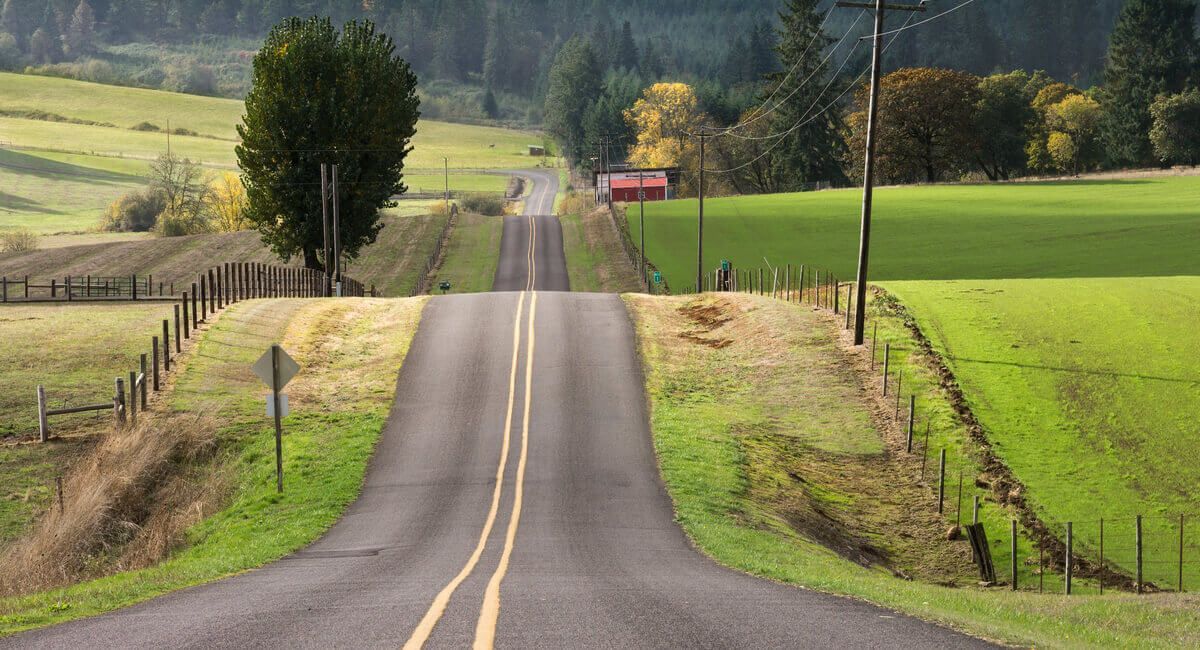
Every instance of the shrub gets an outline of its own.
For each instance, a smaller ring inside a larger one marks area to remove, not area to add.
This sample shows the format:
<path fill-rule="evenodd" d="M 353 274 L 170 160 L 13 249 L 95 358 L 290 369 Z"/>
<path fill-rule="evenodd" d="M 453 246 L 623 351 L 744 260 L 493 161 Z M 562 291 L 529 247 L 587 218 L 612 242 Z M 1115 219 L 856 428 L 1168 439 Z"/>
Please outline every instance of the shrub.
<path fill-rule="evenodd" d="M 145 121 L 143 121 L 131 127 L 131 130 L 149 132 L 157 132 L 162 131 L 160 127 L 152 123 Z"/>
<path fill-rule="evenodd" d="M 1149 136 L 1157 157 L 1166 164 L 1185 164 L 1194 166 L 1200 163 L 1200 89 L 1193 89 L 1180 94 L 1158 96 L 1150 108 L 1153 121 Z"/>
<path fill-rule="evenodd" d="M 8 231 L 0 235 L 0 252 L 14 253 L 37 250 L 39 246 L 39 236 L 34 232 L 24 229 Z"/>
<path fill-rule="evenodd" d="M 212 95 L 217 93 L 217 81 L 213 69 L 209 66 L 192 63 L 181 63 L 168 66 L 162 85 L 164 90 L 193 94 Z"/>
<path fill-rule="evenodd" d="M 102 220 L 101 230 L 117 232 L 148 232 L 155 228 L 159 216 L 166 208 L 166 200 L 161 192 L 148 189 L 128 193 L 119 198 L 110 205 Z"/>
<path fill-rule="evenodd" d="M 465 196 L 460 202 L 464 210 L 475 213 L 488 216 L 500 216 L 504 214 L 506 202 L 503 198 L 495 195 L 483 194 L 474 194 Z"/>

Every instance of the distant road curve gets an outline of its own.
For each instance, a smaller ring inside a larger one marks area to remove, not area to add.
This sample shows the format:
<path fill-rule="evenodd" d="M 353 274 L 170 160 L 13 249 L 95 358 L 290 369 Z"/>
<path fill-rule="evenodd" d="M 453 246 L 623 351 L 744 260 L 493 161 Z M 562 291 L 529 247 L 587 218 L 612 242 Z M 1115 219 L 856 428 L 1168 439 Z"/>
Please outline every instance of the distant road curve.
<path fill-rule="evenodd" d="M 561 224 L 553 213 L 554 201 L 559 189 L 558 171 L 535 169 L 512 171 L 507 173 L 527 178 L 531 184 L 522 216 L 504 216 L 500 256 L 493 284 L 492 291 L 570 291 L 570 286 L 563 246 Z"/>

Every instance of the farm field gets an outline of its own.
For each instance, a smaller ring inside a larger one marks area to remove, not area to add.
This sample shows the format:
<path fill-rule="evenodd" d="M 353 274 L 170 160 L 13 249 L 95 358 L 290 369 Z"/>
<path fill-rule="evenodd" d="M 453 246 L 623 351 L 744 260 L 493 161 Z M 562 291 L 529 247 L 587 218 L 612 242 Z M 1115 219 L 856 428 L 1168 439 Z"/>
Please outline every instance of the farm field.
<path fill-rule="evenodd" d="M 131 129 L 144 121 L 160 129 L 188 129 L 198 135 L 171 135 L 171 151 L 214 168 L 235 168 L 236 127 L 244 110 L 241 101 L 104 85 L 56 78 L 0 73 L 0 85 L 5 88 L 0 104 L 0 229 L 25 228 L 44 234 L 87 231 L 95 227 L 102 209 L 122 194 L 143 185 L 146 163 L 167 149 L 166 133 Z M 503 191 L 507 176 L 478 173 L 470 170 L 528 168 L 542 161 L 527 155 L 527 144 L 542 144 L 542 135 L 499 128 L 421 121 L 407 162 L 406 181 L 412 192 L 442 192 L 444 158 L 449 160 L 452 191 Z"/>
<path fill-rule="evenodd" d="M 1195 424 L 1200 415 L 1200 371 L 1194 354 L 1200 347 L 1200 277 L 1052 279 L 883 283 L 907 307 L 960 382 L 970 406 L 988 432 L 995 451 L 1029 489 L 1028 499 L 1041 519 L 1062 535 L 1067 522 L 1074 522 L 1077 550 L 1098 560 L 1100 518 L 1106 521 L 1105 557 L 1132 575 L 1134 568 L 1134 517 L 1144 515 L 1146 578 L 1161 588 L 1178 587 L 1179 514 L 1186 514 L 1184 584 L 1200 585 L 1200 511 L 1195 498 L 1200 489 L 1200 447 Z"/>
<path fill-rule="evenodd" d="M 262 243 L 256 231 L 163 238 L 158 237 L 67 246 L 21 253 L 0 253 L 0 275 L 14 278 L 28 275 L 33 279 L 47 281 L 52 277 L 96 275 L 101 276 L 153 275 L 155 283 L 176 284 L 177 289 L 194 279 L 196 270 L 224 262 L 256 262 L 278 264 L 278 260 Z M 374 245 L 366 247 L 358 258 L 349 264 L 346 272 L 369 287 L 373 284 L 385 297 L 408 296 L 416 285 L 418 272 L 435 245 L 446 217 L 424 213 L 400 217 L 389 212 L 383 219 L 385 225 Z M 292 259 L 291 264 L 300 265 L 302 260 Z"/>
<path fill-rule="evenodd" d="M 1115 180 L 885 188 L 877 191 L 872 244 L 872 280 L 1104 277 L 1182 275 L 1197 273 L 1195 250 L 1200 217 L 1195 198 L 1200 195 L 1200 176 Z M 852 280 L 858 245 L 861 192 L 854 189 L 796 194 L 713 199 L 705 202 L 705 267 L 711 271 L 724 257 L 740 267 L 755 268 L 790 263 L 830 270 L 845 280 Z M 677 289 L 695 285 L 696 205 L 695 200 L 647 203 L 647 254 L 663 271 L 670 286 Z M 638 223 L 630 221 L 634 240 L 638 240 Z"/>

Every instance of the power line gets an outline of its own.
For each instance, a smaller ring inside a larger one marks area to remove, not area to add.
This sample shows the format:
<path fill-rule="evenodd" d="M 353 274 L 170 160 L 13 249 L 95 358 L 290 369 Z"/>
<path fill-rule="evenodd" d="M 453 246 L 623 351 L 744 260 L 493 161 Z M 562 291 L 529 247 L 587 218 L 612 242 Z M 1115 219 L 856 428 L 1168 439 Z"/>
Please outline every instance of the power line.
<path fill-rule="evenodd" d="M 811 117 L 806 119 L 802 118 L 798 123 L 786 131 L 778 135 L 779 139 L 754 159 L 735 167 L 723 170 L 704 170 L 709 173 L 723 174 L 738 171 L 753 164 L 767 155 L 782 142 L 786 136 L 813 121 L 838 104 L 862 79 L 871 69 L 871 66 L 867 66 L 856 78 L 838 97 Z M 883 49 L 884 53 L 893 45 L 899 36 L 894 34 Z M 911 14 L 905 24 L 906 27 L 915 14 Z M 751 139 L 744 136 L 739 136 L 745 139 Z M 902 28 L 896 32 L 902 31 L 905 27 Z M 846 62 L 851 58 L 847 56 Z"/>
<path fill-rule="evenodd" d="M 893 30 L 882 32 L 879 36 L 887 36 L 897 34 L 903 31 L 924 25 L 961 9 L 977 1 L 975 0 L 965 0 L 964 2 L 952 8 L 923 20 L 910 25 L 906 24 L 899 28 Z M 864 36 L 859 40 L 864 40 L 874 37 Z M 921 4 L 925 4 L 924 0 Z"/>
<path fill-rule="evenodd" d="M 813 36 L 803 52 L 784 77 L 767 98 L 763 101 L 762 105 L 754 110 L 747 118 L 748 121 L 754 118 L 762 108 L 769 104 L 790 79 L 804 61 L 813 44 L 823 35 L 823 28 L 833 13 L 832 5 L 825 15 Z M 744 127 L 749 121 L 745 123 L 732 126 L 727 130 L 733 130 Z"/>
<path fill-rule="evenodd" d="M 749 125 L 771 114 L 777 110 L 793 97 L 809 83 L 829 60 L 833 57 L 841 46 L 857 26 L 865 12 L 859 14 L 836 44 L 803 82 L 802 82 L 786 96 L 768 110 L 754 117 L 747 119 L 741 123 L 728 128 L 712 135 L 736 135 L 731 132 Z M 854 45 L 857 47 L 858 41 Z"/>

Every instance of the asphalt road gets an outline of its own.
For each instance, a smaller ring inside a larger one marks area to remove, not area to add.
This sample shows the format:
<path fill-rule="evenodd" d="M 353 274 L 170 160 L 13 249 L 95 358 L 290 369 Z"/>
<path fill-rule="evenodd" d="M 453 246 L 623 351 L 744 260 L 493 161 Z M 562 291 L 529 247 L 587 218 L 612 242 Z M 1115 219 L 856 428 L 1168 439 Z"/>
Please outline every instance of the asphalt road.
<path fill-rule="evenodd" d="M 674 648 L 983 647 L 983 642 L 866 604 L 780 585 L 720 567 L 694 550 L 678 527 L 656 466 L 632 324 L 618 296 L 536 290 L 432 298 L 399 376 L 395 405 L 368 472 L 362 496 L 324 537 L 304 551 L 255 571 L 104 615 L 1 640 L 1 647 L 337 647 Z M 565 277 L 544 279 L 565 287 Z"/>
<path fill-rule="evenodd" d="M 525 203 L 524 216 L 504 216 L 501 244 L 501 253 L 493 283 L 493 291 L 570 291 L 563 248 L 561 224 L 553 214 L 553 206 L 559 183 L 556 171 L 525 170 L 515 172 L 531 180 L 533 186 Z"/>

